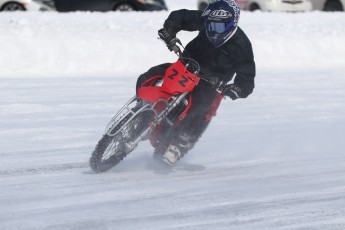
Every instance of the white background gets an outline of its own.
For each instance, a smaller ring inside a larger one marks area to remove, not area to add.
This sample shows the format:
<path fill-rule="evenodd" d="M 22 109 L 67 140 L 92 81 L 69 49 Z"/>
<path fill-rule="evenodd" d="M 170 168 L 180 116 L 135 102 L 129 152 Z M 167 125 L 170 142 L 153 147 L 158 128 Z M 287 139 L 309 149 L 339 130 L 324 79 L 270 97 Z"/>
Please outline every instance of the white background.
<path fill-rule="evenodd" d="M 345 14 L 316 12 L 304 13 L 256 13 L 242 12 L 240 25 L 252 42 L 257 66 L 256 88 L 249 98 L 235 101 L 225 100 L 209 128 L 196 147 L 172 169 L 163 168 L 152 160 L 152 147 L 146 142 L 109 173 L 93 174 L 88 165 L 88 160 L 108 121 L 133 94 L 137 77 L 153 65 L 176 60 L 176 56 L 168 51 L 162 42 L 155 38 L 169 12 L 97 13 L 81 13 L 28 12 L 24 13 L 0 13 L 0 217 L 1 229 L 100 229 L 237 229 L 345 229 L 345 159 L 344 155 L 345 103 L 345 45 Z M 170 10 L 182 8 L 196 9 L 196 1 L 170 0 L 166 2 Z M 197 33 L 182 32 L 177 35 L 186 44 Z"/>

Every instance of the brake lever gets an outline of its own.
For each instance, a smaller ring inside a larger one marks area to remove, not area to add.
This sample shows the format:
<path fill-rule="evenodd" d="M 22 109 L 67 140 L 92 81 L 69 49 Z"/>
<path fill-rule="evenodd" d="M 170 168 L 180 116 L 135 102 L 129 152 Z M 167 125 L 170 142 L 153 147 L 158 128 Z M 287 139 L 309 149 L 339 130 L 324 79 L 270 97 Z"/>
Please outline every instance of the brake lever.
<path fill-rule="evenodd" d="M 180 57 L 182 54 L 182 52 L 180 46 L 183 47 L 182 43 L 181 42 L 178 38 L 174 38 L 177 40 L 175 40 L 175 44 L 173 48 L 175 53 L 176 54 Z M 176 43 L 180 45 L 181 46 L 176 45 Z"/>
<path fill-rule="evenodd" d="M 180 57 L 182 54 L 181 48 L 178 46 L 179 44 L 182 48 L 183 46 L 181 42 L 178 38 L 175 38 L 172 40 L 173 44 L 167 44 L 162 38 L 158 37 L 156 38 L 160 40 L 169 48 L 170 51 L 174 51 L 174 53 L 178 55 Z M 178 45 L 176 45 L 177 43 Z"/>

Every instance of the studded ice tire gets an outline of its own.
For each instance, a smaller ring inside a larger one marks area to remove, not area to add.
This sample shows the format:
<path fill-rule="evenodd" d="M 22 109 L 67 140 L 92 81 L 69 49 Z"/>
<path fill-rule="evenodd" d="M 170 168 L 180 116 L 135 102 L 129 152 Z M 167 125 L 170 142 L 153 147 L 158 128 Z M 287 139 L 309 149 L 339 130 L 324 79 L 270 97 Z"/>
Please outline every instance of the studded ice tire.
<path fill-rule="evenodd" d="M 146 113 L 141 113 L 135 118 L 130 122 L 128 123 L 126 127 L 122 129 L 119 133 L 114 136 L 110 136 L 106 134 L 103 136 L 96 146 L 94 151 L 90 159 L 90 166 L 93 171 L 97 173 L 101 173 L 107 171 L 116 165 L 124 159 L 133 149 L 129 150 L 126 146 L 126 143 L 137 138 L 140 133 L 148 126 L 148 121 Z M 116 133 L 130 118 L 130 116 L 124 118 L 120 124 L 111 132 Z"/>
<path fill-rule="evenodd" d="M 90 166 L 93 171 L 97 173 L 99 173 L 107 171 L 116 165 L 125 158 L 126 155 L 128 154 L 123 144 L 121 144 L 121 141 L 117 140 L 117 136 L 113 137 L 106 135 L 104 135 L 98 143 L 90 159 Z"/>

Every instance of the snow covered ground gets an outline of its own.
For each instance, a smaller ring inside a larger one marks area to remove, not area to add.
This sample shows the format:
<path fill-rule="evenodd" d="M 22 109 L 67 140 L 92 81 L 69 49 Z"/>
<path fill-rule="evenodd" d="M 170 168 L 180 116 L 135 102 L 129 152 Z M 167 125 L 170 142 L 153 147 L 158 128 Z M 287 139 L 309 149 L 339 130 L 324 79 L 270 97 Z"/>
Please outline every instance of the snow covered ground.
<path fill-rule="evenodd" d="M 177 59 L 155 38 L 169 12 L 139 13 L 75 13 L 61 14 L 51 13 L 0 13 L 0 228 L 5 230 L 38 229 L 54 230 L 77 229 L 103 230 L 108 229 L 186 229 L 244 229 L 300 230 L 310 229 L 345 230 L 345 145 L 344 141 L 345 119 L 345 14 L 316 12 L 292 14 L 284 13 L 242 13 L 240 25 L 252 41 L 257 65 L 256 89 L 248 99 L 235 101 L 225 100 L 216 117 L 196 147 L 172 169 L 162 168 L 151 159 L 152 149 L 148 143 L 144 143 L 117 167 L 105 174 L 93 174 L 88 165 L 88 160 L 108 121 L 133 93 L 137 76 L 151 66 Z M 196 8 L 195 1 L 168 0 L 169 9 Z M 178 36 L 186 43 L 196 34 L 182 31 Z"/>

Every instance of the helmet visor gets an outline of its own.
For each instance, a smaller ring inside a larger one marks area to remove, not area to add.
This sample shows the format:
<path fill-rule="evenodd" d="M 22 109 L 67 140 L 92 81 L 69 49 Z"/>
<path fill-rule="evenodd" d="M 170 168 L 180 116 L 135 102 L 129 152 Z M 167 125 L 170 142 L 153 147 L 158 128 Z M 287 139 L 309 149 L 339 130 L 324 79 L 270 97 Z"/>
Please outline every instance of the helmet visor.
<path fill-rule="evenodd" d="M 207 28 L 208 32 L 223 33 L 229 30 L 233 26 L 234 22 L 225 23 L 223 22 L 216 22 L 210 21 L 208 22 L 207 23 Z"/>

